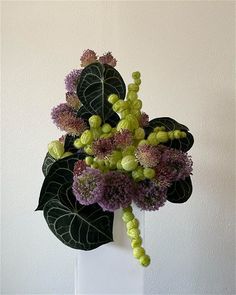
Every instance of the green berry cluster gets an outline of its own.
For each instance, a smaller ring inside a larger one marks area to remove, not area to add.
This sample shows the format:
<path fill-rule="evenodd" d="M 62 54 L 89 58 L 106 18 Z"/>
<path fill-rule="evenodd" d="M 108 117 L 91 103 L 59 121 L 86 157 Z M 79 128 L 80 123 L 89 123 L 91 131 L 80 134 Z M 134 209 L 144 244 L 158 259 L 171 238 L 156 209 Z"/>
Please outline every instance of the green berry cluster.
<path fill-rule="evenodd" d="M 90 129 L 84 131 L 80 137 L 74 141 L 74 146 L 77 148 L 84 148 L 84 150 L 88 156 L 85 158 L 86 164 L 94 168 L 99 169 L 104 172 L 111 170 L 122 170 L 125 172 L 130 173 L 130 176 L 136 181 L 140 181 L 146 179 L 151 179 L 155 177 L 155 170 L 148 167 L 142 167 L 138 162 L 135 156 L 135 151 L 137 147 L 144 144 L 149 145 L 156 146 L 169 140 L 178 139 L 186 137 L 186 133 L 179 130 L 169 131 L 165 131 L 165 127 L 156 127 L 145 140 L 145 132 L 140 122 L 141 116 L 142 101 L 138 98 L 139 85 L 141 84 L 140 73 L 138 72 L 133 72 L 132 75 L 133 79 L 133 83 L 129 84 L 127 95 L 125 100 L 120 99 L 116 94 L 112 94 L 108 97 L 108 101 L 112 104 L 112 109 L 119 114 L 121 118 L 114 129 L 109 123 L 103 123 L 99 115 L 92 115 L 89 119 L 89 123 Z M 129 130 L 132 134 L 132 144 L 123 149 L 117 148 L 108 156 L 104 160 L 94 156 L 92 144 L 95 140 L 110 138 L 118 132 L 122 132 L 122 130 Z"/>
<path fill-rule="evenodd" d="M 126 225 L 127 231 L 127 235 L 130 237 L 131 241 L 131 246 L 133 250 L 133 256 L 138 259 L 141 265 L 147 267 L 150 263 L 150 257 L 146 254 L 145 250 L 142 246 L 142 239 L 140 235 L 139 224 L 139 223 L 136 217 L 135 219 L 131 205 L 123 210 L 122 218 Z"/>

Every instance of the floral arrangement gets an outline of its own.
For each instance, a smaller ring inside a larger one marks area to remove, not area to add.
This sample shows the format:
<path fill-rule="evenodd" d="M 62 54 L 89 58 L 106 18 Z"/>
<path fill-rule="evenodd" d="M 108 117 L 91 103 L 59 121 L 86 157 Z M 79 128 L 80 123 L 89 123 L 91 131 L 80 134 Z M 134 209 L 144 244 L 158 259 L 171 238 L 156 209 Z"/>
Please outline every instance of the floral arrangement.
<path fill-rule="evenodd" d="M 113 241 L 113 224 L 114 210 L 123 209 L 122 217 L 127 229 L 127 234 L 131 240 L 134 257 L 138 259 L 141 265 L 146 266 L 150 265 L 150 259 L 142 245 L 138 220 L 134 215 L 132 208 L 132 203 L 142 210 L 151 211 L 158 210 L 165 205 L 167 201 L 175 203 L 182 203 L 188 200 L 192 192 L 192 186 L 190 176 L 192 172 L 192 161 L 187 152 L 193 144 L 193 137 L 187 127 L 168 117 L 157 118 L 150 120 L 148 115 L 142 111 L 142 102 L 138 95 L 141 82 L 139 71 L 132 73 L 133 82 L 128 85 L 126 94 L 125 84 L 120 74 L 115 68 L 117 61 L 110 52 L 100 57 L 93 51 L 88 49 L 84 51 L 80 60 L 82 69 L 74 69 L 65 77 L 66 101 L 53 108 L 51 114 L 54 124 L 65 133 L 59 140 L 52 141 L 48 146 L 48 152 L 45 158 L 42 169 L 45 177 L 40 194 L 39 203 L 36 210 L 43 210 L 44 216 L 49 227 L 58 239 L 69 247 L 84 250 L 91 250 L 109 242 Z"/>

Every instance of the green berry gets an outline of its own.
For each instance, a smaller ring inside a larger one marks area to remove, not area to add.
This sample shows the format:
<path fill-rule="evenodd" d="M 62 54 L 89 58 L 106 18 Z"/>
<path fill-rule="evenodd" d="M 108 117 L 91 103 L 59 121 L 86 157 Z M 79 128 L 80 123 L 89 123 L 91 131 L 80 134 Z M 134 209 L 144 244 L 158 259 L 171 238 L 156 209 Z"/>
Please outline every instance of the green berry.
<path fill-rule="evenodd" d="M 142 255 L 139 259 L 140 264 L 145 267 L 146 267 L 150 264 L 151 260 L 149 255 L 143 254 L 145 255 Z"/>
<path fill-rule="evenodd" d="M 122 170 L 123 168 L 121 164 L 121 160 L 119 160 L 118 162 L 117 160 L 116 167 L 118 170 Z"/>
<path fill-rule="evenodd" d="M 127 98 L 128 100 L 132 101 L 138 98 L 137 92 L 133 91 L 128 91 Z"/>
<path fill-rule="evenodd" d="M 133 248 L 133 256 L 138 259 L 142 256 L 145 255 L 145 251 L 143 247 L 137 247 Z"/>
<path fill-rule="evenodd" d="M 134 218 L 134 219 L 130 221 L 126 224 L 127 230 L 133 229 L 134 228 L 138 228 L 139 224 L 139 222 L 137 218 Z"/>
<path fill-rule="evenodd" d="M 111 132 L 112 128 L 110 124 L 106 123 L 102 126 L 102 131 L 103 133 L 107 133 Z"/>
<path fill-rule="evenodd" d="M 108 102 L 112 104 L 113 104 L 120 99 L 119 98 L 116 94 L 111 94 L 108 98 Z"/>
<path fill-rule="evenodd" d="M 87 156 L 85 159 L 86 166 L 87 165 L 89 166 L 93 164 L 94 158 L 90 156 Z"/>
<path fill-rule="evenodd" d="M 93 150 L 91 146 L 92 145 L 87 145 L 84 149 L 85 153 L 89 155 L 93 155 Z"/>
<path fill-rule="evenodd" d="M 140 110 L 142 107 L 142 101 L 139 99 L 135 99 L 137 100 L 133 100 L 131 106 L 133 108 L 137 110 Z"/>
<path fill-rule="evenodd" d="M 174 133 L 174 131 L 169 131 L 168 134 L 169 139 L 172 140 L 175 138 Z"/>
<path fill-rule="evenodd" d="M 179 130 L 175 130 L 174 133 L 174 138 L 177 139 L 181 138 L 181 131 Z"/>
<path fill-rule="evenodd" d="M 131 243 L 131 247 L 133 248 L 140 247 L 142 243 L 142 239 L 143 238 L 139 237 L 135 239 L 132 239 Z"/>
<path fill-rule="evenodd" d="M 123 119 L 121 120 L 120 120 L 117 126 L 117 131 L 120 131 L 124 129 L 132 130 L 131 128 L 131 124 L 129 120 Z"/>
<path fill-rule="evenodd" d="M 155 174 L 155 170 L 151 168 L 144 168 L 143 173 L 145 177 L 145 178 L 150 179 L 154 178 Z"/>
<path fill-rule="evenodd" d="M 133 210 L 131 206 L 127 206 L 129 207 L 123 208 L 123 212 L 132 212 Z"/>
<path fill-rule="evenodd" d="M 101 126 L 102 120 L 100 116 L 96 115 L 92 115 L 89 119 L 89 124 L 91 128 L 97 128 Z"/>
<path fill-rule="evenodd" d="M 134 82 L 136 85 L 140 85 L 141 83 L 141 79 L 135 79 Z"/>
<path fill-rule="evenodd" d="M 136 169 L 138 165 L 138 163 L 135 157 L 136 156 L 130 155 L 126 155 L 128 156 L 123 157 L 121 161 L 121 164 L 124 170 L 128 171 L 132 171 Z"/>
<path fill-rule="evenodd" d="M 74 147 L 78 149 L 83 148 L 81 147 L 85 147 L 84 146 L 81 142 L 80 138 L 79 138 L 75 140 L 74 143 Z"/>
<path fill-rule="evenodd" d="M 133 83 L 132 83 L 128 85 L 128 89 L 129 91 L 133 91 L 138 92 L 139 90 L 139 86 Z"/>
<path fill-rule="evenodd" d="M 126 223 L 134 219 L 134 214 L 131 212 L 124 212 L 122 216 L 123 221 Z"/>
<path fill-rule="evenodd" d="M 139 79 L 141 75 L 139 71 L 134 72 L 132 74 L 132 78 L 135 79 Z"/>
<path fill-rule="evenodd" d="M 136 181 L 140 181 L 145 179 L 143 172 L 143 168 L 139 166 L 140 167 L 138 167 L 133 171 L 132 172 L 132 178 Z"/>
<path fill-rule="evenodd" d="M 168 141 L 169 140 L 168 133 L 169 132 L 163 131 L 159 131 L 158 133 L 157 131 L 156 137 L 159 142 L 163 143 Z"/>
<path fill-rule="evenodd" d="M 136 140 L 137 139 L 140 140 L 145 138 L 145 132 L 143 128 L 140 127 L 136 129 L 135 132 L 134 136 Z"/>
<path fill-rule="evenodd" d="M 133 228 L 127 231 L 128 236 L 129 236 L 134 239 L 138 238 L 140 235 L 140 230 L 137 228 Z"/>
<path fill-rule="evenodd" d="M 156 146 L 154 145 L 158 145 L 158 141 L 156 137 L 156 133 L 152 132 L 153 133 L 150 133 L 147 139 L 150 144 L 151 145 Z"/>
<path fill-rule="evenodd" d="M 48 151 L 51 156 L 55 159 L 60 159 L 63 155 L 65 151 L 64 150 L 64 146 L 60 141 L 56 140 L 51 142 L 48 145 Z"/>
<path fill-rule="evenodd" d="M 136 148 L 134 148 L 136 147 L 132 145 L 127 147 L 122 151 L 122 156 L 124 157 L 128 155 L 133 155 Z"/>
<path fill-rule="evenodd" d="M 91 131 L 89 130 L 85 130 L 82 134 L 80 138 L 81 143 L 84 145 L 90 144 L 93 140 L 93 135 Z"/>

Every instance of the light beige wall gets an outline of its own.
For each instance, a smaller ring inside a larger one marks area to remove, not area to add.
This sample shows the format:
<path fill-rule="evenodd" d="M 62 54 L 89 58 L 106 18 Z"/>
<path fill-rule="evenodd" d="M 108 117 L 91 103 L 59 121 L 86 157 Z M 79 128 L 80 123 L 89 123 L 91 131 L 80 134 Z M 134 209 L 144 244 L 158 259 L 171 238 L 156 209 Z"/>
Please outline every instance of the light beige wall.
<path fill-rule="evenodd" d="M 144 294 L 232 294 L 236 292 L 234 279 L 235 255 L 235 173 L 235 123 L 234 70 L 235 57 L 234 38 L 234 1 L 228 1 L 149 1 L 111 1 L 107 2 L 73 1 L 3 1 L 2 6 L 2 267 L 2 294 L 60 294 L 73 293 L 75 251 L 65 247 L 55 239 L 49 230 L 40 212 L 34 213 L 43 177 L 40 170 L 48 142 L 60 134 L 50 121 L 50 109 L 64 99 L 64 76 L 72 69 L 78 66 L 81 52 L 89 47 L 101 53 L 110 49 L 118 60 L 118 69 L 128 84 L 132 70 L 139 70 L 142 74 L 141 96 L 144 102 L 144 109 L 152 117 L 170 116 L 187 125 L 195 136 L 195 145 L 191 152 L 194 160 L 194 173 L 193 177 L 194 191 L 192 198 L 184 205 L 167 204 L 160 212 L 146 214 L 146 246 L 155 262 L 144 273 Z"/>

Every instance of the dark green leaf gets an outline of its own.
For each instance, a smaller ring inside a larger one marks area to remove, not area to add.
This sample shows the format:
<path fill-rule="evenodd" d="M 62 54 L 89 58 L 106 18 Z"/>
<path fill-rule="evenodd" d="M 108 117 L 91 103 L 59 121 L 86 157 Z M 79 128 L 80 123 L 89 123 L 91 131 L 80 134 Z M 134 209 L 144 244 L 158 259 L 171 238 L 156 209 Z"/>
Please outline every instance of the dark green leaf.
<path fill-rule="evenodd" d="M 44 176 L 48 176 L 47 175 L 51 167 L 56 160 L 48 153 L 47 153 L 42 166 L 42 169 Z"/>
<path fill-rule="evenodd" d="M 83 107 L 80 112 L 83 116 L 87 116 L 87 112 L 100 115 L 104 123 L 114 113 L 112 109 L 112 105 L 107 100 L 109 95 L 114 93 L 118 95 L 120 99 L 125 99 L 125 84 L 121 76 L 117 70 L 106 64 L 94 63 L 87 66 L 82 72 L 80 76 L 79 83 L 77 89 L 77 94 L 83 105 Z"/>
<path fill-rule="evenodd" d="M 60 189 L 62 185 L 67 183 L 72 184 L 73 180 L 73 170 L 75 162 L 79 159 L 83 159 L 84 158 L 84 154 L 78 154 L 80 155 L 75 155 L 61 159 L 55 162 L 51 167 L 47 175 L 44 180 L 43 185 L 41 189 L 38 206 L 35 210 L 43 210 L 44 205 L 50 200 L 57 197 L 58 192 Z"/>
<path fill-rule="evenodd" d="M 178 130 L 180 130 L 186 132 L 186 138 L 179 139 L 175 139 L 164 144 L 164 145 L 177 149 L 184 151 L 182 152 L 187 152 L 192 146 L 194 142 L 194 138 L 190 132 L 188 132 L 188 128 L 184 125 L 179 123 L 173 119 L 172 118 L 164 117 L 160 117 L 162 118 L 157 118 L 150 121 L 148 127 L 145 128 L 146 137 L 147 136 L 153 131 L 155 127 L 159 127 L 163 126 L 165 127 L 167 131 Z"/>
<path fill-rule="evenodd" d="M 167 195 L 167 200 L 173 203 L 183 203 L 187 201 L 190 197 L 192 193 L 192 184 L 191 179 L 192 178 L 188 177 L 184 180 L 178 181 L 173 183 L 173 184 L 169 189 Z"/>
<path fill-rule="evenodd" d="M 113 227 L 113 218 L 114 214 L 111 212 L 104 212 L 101 207 L 96 204 L 88 206 L 81 205 L 75 198 L 72 192 L 70 184 L 63 184 L 58 192 L 58 198 L 50 200 L 44 207 L 44 215 L 49 227 L 59 240 L 70 247 L 83 250 L 91 250 L 109 242 L 113 241 L 112 229 Z"/>
<path fill-rule="evenodd" d="M 78 137 L 67 134 L 65 138 L 64 147 L 65 152 L 70 152 L 75 153 L 79 150 L 74 147 L 74 142 L 77 137 L 78 139 Z"/>

